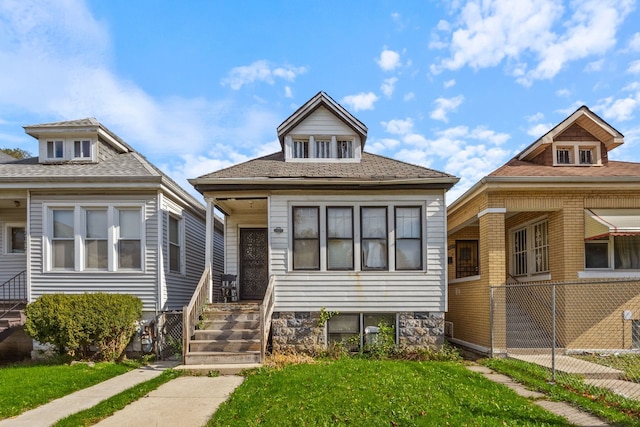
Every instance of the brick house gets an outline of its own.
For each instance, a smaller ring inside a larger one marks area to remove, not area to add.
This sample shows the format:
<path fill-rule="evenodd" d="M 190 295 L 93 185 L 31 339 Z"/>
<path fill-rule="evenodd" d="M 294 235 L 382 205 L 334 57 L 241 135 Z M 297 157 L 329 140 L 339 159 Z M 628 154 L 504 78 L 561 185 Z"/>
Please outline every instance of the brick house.
<path fill-rule="evenodd" d="M 490 287 L 513 284 L 563 282 L 598 282 L 640 278 L 640 163 L 608 160 L 608 152 L 625 143 L 623 135 L 588 108 L 584 105 L 508 162 L 479 181 L 448 207 L 449 309 L 446 317 L 449 339 L 487 354 L 508 346 L 505 325 L 508 321 L 506 303 L 490 305 Z M 640 345 L 640 301 L 637 282 L 616 285 L 622 296 L 614 298 L 602 288 L 587 294 L 577 288 L 564 287 L 556 297 L 559 309 L 557 345 L 569 349 L 590 349 L 594 348 L 627 349 Z M 549 295 L 534 291 L 511 302 L 512 306 L 536 323 L 535 307 L 548 305 Z M 590 307 L 597 307 L 599 315 L 586 319 L 579 315 Z"/>

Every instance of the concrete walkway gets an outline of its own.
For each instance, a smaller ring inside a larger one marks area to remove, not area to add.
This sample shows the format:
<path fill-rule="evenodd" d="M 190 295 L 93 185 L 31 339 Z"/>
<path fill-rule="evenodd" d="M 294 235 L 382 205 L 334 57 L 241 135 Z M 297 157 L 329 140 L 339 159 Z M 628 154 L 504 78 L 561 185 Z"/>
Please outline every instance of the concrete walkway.
<path fill-rule="evenodd" d="M 486 378 L 490 380 L 504 385 L 515 391 L 518 395 L 532 400 L 537 405 L 555 414 L 563 417 L 573 424 L 580 427 L 595 427 L 608 426 L 611 425 L 594 416 L 578 409 L 564 402 L 553 402 L 546 399 L 544 394 L 526 389 L 523 385 L 514 381 L 509 377 L 495 372 L 489 368 L 479 365 L 468 365 L 468 369 L 481 374 Z"/>
<path fill-rule="evenodd" d="M 103 421 L 98 425 L 105 426 L 168 426 L 199 427 L 205 424 L 217 408 L 242 381 L 242 376 L 224 376 L 215 378 L 203 377 L 180 377 L 166 383 L 145 397 L 134 402 Z M 90 387 L 76 392 L 8 419 L 0 420 L 0 427 L 47 427 L 70 415 L 91 407 L 129 388 L 158 376 L 166 369 L 175 367 L 176 363 L 159 363 L 133 370 Z"/>

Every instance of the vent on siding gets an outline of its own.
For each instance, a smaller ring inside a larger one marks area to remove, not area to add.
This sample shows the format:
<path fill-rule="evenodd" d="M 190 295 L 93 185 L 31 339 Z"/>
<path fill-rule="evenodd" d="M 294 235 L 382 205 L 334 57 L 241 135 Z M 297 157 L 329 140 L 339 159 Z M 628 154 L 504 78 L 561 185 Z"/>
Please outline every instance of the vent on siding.
<path fill-rule="evenodd" d="M 454 327 L 453 322 L 449 321 L 445 321 L 444 333 L 446 337 L 451 338 L 453 338 L 453 333 Z"/>

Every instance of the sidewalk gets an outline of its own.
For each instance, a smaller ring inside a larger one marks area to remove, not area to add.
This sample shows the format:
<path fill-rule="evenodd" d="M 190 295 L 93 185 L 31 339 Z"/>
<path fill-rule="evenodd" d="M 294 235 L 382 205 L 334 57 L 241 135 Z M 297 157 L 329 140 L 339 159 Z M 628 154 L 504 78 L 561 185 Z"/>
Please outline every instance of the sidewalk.
<path fill-rule="evenodd" d="M 215 378 L 203 377 L 180 377 L 166 383 L 145 397 L 131 404 L 98 424 L 102 426 L 174 426 L 178 425 L 186 427 L 204 425 L 217 408 L 242 381 L 243 377 L 233 376 Z M 158 363 L 133 370 L 88 388 L 81 390 L 28 411 L 18 416 L 0 421 L 0 427 L 47 427 L 67 416 L 92 407 L 100 402 L 129 388 L 160 375 L 163 370 L 175 367 L 176 363 L 157 362 Z"/>

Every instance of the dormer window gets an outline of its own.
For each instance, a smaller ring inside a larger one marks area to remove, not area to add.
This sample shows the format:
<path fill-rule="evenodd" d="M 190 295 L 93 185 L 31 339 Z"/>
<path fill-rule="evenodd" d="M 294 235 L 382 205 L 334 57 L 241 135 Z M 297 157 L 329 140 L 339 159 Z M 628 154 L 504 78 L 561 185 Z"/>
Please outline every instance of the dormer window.
<path fill-rule="evenodd" d="M 353 158 L 353 141 L 351 140 L 338 140 L 337 143 L 337 152 L 338 158 Z"/>
<path fill-rule="evenodd" d="M 74 158 L 89 159 L 91 158 L 91 140 L 74 140 Z"/>
<path fill-rule="evenodd" d="M 556 162 L 559 164 L 571 164 L 571 150 L 568 148 L 558 148 L 556 151 Z"/>
<path fill-rule="evenodd" d="M 579 151 L 579 156 L 580 164 L 593 164 L 594 162 L 593 148 L 580 148 Z"/>
<path fill-rule="evenodd" d="M 75 162 L 87 162 L 96 161 L 97 157 L 96 153 L 97 147 L 94 140 L 90 138 L 62 138 L 60 139 L 49 139 L 41 140 L 40 160 L 44 163 Z"/>
<path fill-rule="evenodd" d="M 64 140 L 53 140 L 47 141 L 47 159 L 57 159 L 61 160 L 64 159 Z"/>
<path fill-rule="evenodd" d="M 309 141 L 307 140 L 294 140 L 293 143 L 293 157 L 296 158 L 308 158 L 309 156 L 309 151 L 308 149 L 309 145 Z"/>
<path fill-rule="evenodd" d="M 597 142 L 567 142 L 563 141 L 556 144 L 554 142 L 554 158 L 553 156 L 555 166 L 587 166 L 602 165 L 600 147 Z"/>
<path fill-rule="evenodd" d="M 315 139 L 315 158 L 332 158 L 331 151 L 331 139 Z"/>

